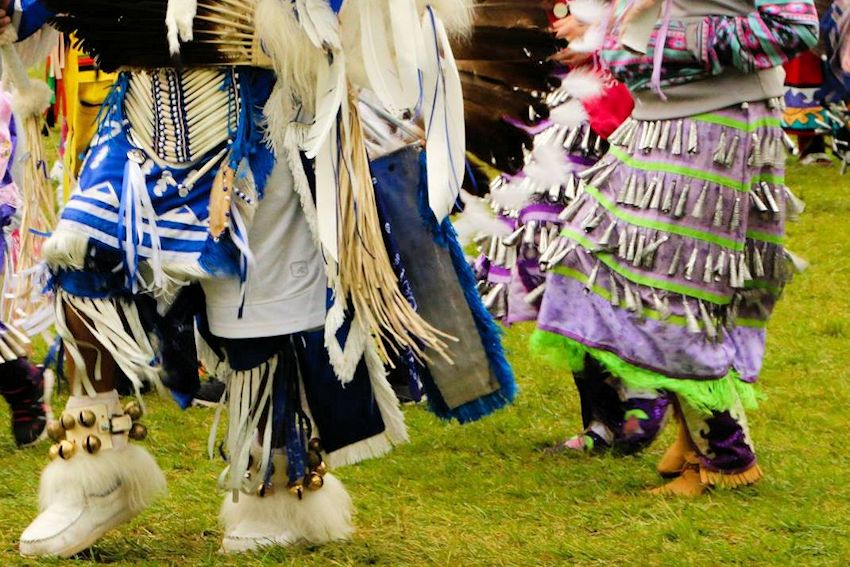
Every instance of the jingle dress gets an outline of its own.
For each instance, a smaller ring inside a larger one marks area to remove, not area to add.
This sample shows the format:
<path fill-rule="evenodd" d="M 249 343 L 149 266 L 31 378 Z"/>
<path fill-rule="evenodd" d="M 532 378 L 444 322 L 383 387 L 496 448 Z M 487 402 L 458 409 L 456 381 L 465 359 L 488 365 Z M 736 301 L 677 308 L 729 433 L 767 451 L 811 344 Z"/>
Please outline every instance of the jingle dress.
<path fill-rule="evenodd" d="M 575 371 L 583 371 L 591 359 L 631 388 L 664 391 L 675 397 L 700 454 L 704 484 L 751 482 L 759 477 L 744 410 L 754 403 L 753 385 L 762 367 L 766 322 L 791 272 L 784 244 L 784 222 L 795 213 L 796 202 L 783 182 L 785 157 L 778 102 L 783 93 L 780 64 L 817 41 L 817 17 L 811 2 L 791 2 L 669 1 L 670 19 L 656 24 L 646 57 L 621 49 L 610 39 L 603 54 L 615 76 L 628 83 L 636 97 L 635 114 L 609 140 L 612 146 L 607 155 L 582 174 L 581 194 L 567 209 L 559 246 L 566 256 L 549 274 L 534 341 L 538 348 Z M 654 44 L 665 37 L 660 90 L 651 89 Z"/>

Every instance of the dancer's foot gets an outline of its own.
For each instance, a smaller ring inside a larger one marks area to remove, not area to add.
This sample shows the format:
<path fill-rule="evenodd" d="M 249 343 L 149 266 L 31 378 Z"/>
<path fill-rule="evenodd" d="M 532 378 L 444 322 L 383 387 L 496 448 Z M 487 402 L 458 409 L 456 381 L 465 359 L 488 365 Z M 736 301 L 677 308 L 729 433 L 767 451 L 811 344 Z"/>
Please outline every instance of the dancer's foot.
<path fill-rule="evenodd" d="M 657 471 L 662 478 L 674 478 L 680 475 L 688 460 L 688 456 L 693 450 L 689 435 L 684 425 L 679 420 L 677 437 L 674 442 L 665 452 L 657 466 Z"/>
<path fill-rule="evenodd" d="M 109 530 L 132 519 L 165 489 L 165 478 L 152 457 L 141 447 L 127 444 L 127 432 L 136 431 L 135 438 L 141 437 L 142 425 L 132 423 L 133 416 L 138 417 L 139 412 L 129 411 L 125 416 L 115 391 L 91 398 L 72 396 L 57 426 L 51 428 L 51 435 L 59 441 L 50 451 L 54 459 L 45 469 L 41 477 L 40 496 L 40 513 L 20 537 L 20 554 L 27 556 L 51 556 L 70 557 L 89 547 Z"/>
<path fill-rule="evenodd" d="M 304 489 L 294 492 L 287 487 L 286 460 L 283 454 L 276 451 L 273 455 L 274 474 L 269 485 L 260 493 L 239 493 L 235 499 L 230 493 L 225 496 L 220 516 L 225 532 L 220 550 L 224 553 L 236 553 L 247 552 L 270 546 L 289 546 L 300 543 L 319 544 L 334 541 L 349 539 L 354 530 L 351 520 L 352 510 L 351 499 L 341 482 L 331 474 L 324 472 L 318 487 L 314 490 Z"/>
<path fill-rule="evenodd" d="M 33 445 L 46 436 L 47 411 L 44 402 L 44 381 L 42 371 L 31 364 L 24 357 L 0 365 L 0 391 L 10 406 L 12 417 L 12 429 L 17 447 L 27 447 Z"/>
<path fill-rule="evenodd" d="M 678 477 L 663 486 L 649 490 L 651 494 L 662 496 L 670 496 L 693 497 L 699 496 L 705 493 L 708 487 L 702 483 L 698 465 L 694 466 L 686 466 L 686 468 L 682 469 Z"/>
<path fill-rule="evenodd" d="M 572 453 L 576 454 L 583 453 L 600 453 L 605 452 L 611 449 L 611 445 L 607 442 L 605 438 L 591 429 L 588 429 L 583 432 L 568 439 L 549 448 L 544 451 L 548 454 Z"/>

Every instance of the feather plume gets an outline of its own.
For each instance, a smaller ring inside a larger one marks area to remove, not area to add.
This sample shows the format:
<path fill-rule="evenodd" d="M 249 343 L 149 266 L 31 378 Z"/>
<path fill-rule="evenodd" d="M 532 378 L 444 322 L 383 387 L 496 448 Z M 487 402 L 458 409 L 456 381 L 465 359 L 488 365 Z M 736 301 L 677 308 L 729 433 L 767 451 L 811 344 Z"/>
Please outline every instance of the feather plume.
<path fill-rule="evenodd" d="M 493 215 L 484 199 L 478 198 L 462 190 L 461 199 L 464 204 L 464 211 L 453 224 L 462 245 L 467 245 L 478 236 L 484 234 L 502 237 L 506 236 L 511 232 L 508 225 Z"/>
<path fill-rule="evenodd" d="M 596 71 L 584 68 L 577 68 L 572 70 L 563 79 L 559 88 L 575 98 L 581 100 L 591 99 L 601 95 L 604 88 L 604 84 L 602 79 Z"/>
<path fill-rule="evenodd" d="M 564 157 L 564 150 L 556 144 L 538 144 L 533 150 L 531 162 L 524 169 L 526 175 L 539 185 L 544 187 L 559 186 L 566 184 L 573 169 L 570 164 Z"/>
<path fill-rule="evenodd" d="M 447 33 L 453 36 L 462 36 L 469 33 L 472 24 L 473 6 L 473 0 L 417 0 L 417 9 L 419 14 L 424 14 L 427 7 L 431 6 L 445 25 Z"/>
<path fill-rule="evenodd" d="M 555 123 L 568 128 L 576 128 L 588 119 L 587 113 L 579 100 L 572 99 L 550 111 L 550 120 Z"/>
<path fill-rule="evenodd" d="M 595 26 L 603 22 L 610 7 L 604 0 L 571 0 L 569 5 L 571 15 L 575 16 L 579 21 L 587 25 Z"/>
<path fill-rule="evenodd" d="M 324 49 L 340 49 L 341 45 L 338 18 L 326 0 L 294 0 L 300 25 L 315 46 Z"/>
<path fill-rule="evenodd" d="M 345 72 L 345 60 L 342 52 L 337 52 L 329 55 L 329 60 L 326 65 L 320 65 L 317 72 L 315 117 L 302 148 L 308 158 L 315 158 L 329 136 L 338 117 L 347 90 Z"/>
<path fill-rule="evenodd" d="M 533 193 L 532 189 L 529 185 L 522 182 L 523 178 L 519 177 L 513 179 L 498 189 L 492 192 L 490 198 L 493 203 L 504 209 L 511 210 L 519 210 L 527 204 L 531 198 Z"/>
<path fill-rule="evenodd" d="M 582 36 L 570 43 L 570 47 L 573 51 L 583 53 L 594 53 L 600 50 L 603 46 L 606 33 L 604 26 L 600 25 L 595 25 L 588 28 Z"/>

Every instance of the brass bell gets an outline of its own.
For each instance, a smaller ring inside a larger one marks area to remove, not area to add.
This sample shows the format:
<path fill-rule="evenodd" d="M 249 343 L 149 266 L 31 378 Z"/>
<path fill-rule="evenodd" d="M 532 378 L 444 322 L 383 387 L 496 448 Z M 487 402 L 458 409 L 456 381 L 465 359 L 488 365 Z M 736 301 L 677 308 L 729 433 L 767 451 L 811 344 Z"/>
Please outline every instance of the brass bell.
<path fill-rule="evenodd" d="M 65 413 L 61 416 L 60 421 L 61 426 L 66 430 L 69 430 L 74 428 L 76 424 L 74 417 L 70 414 Z"/>
<path fill-rule="evenodd" d="M 294 496 L 296 496 L 300 501 L 303 497 L 304 489 L 303 483 L 300 479 L 293 484 L 288 487 L 289 492 Z"/>
<path fill-rule="evenodd" d="M 65 438 L 66 434 L 65 429 L 60 422 L 56 421 L 51 421 L 47 427 L 47 431 L 48 435 L 51 439 L 57 443 Z"/>
<path fill-rule="evenodd" d="M 124 413 L 130 417 L 133 422 L 138 421 L 143 415 L 143 410 L 141 406 L 138 401 L 133 400 L 126 404 L 124 408 Z"/>
<path fill-rule="evenodd" d="M 322 476 L 316 472 L 313 472 L 308 475 L 307 480 L 307 488 L 314 491 L 323 487 L 324 481 Z"/>
<path fill-rule="evenodd" d="M 70 441 L 64 440 L 58 444 L 58 456 L 65 460 L 67 460 L 73 457 L 75 453 L 76 449 L 76 445 Z"/>
<path fill-rule="evenodd" d="M 318 452 L 322 452 L 322 446 L 320 438 L 311 438 L 308 443 L 308 447 L 311 451 Z"/>
<path fill-rule="evenodd" d="M 59 443 L 52 445 L 49 450 L 49 456 L 51 460 L 54 460 L 59 457 Z"/>
<path fill-rule="evenodd" d="M 327 464 L 323 461 L 320 463 L 314 469 L 314 473 L 315 472 L 321 476 L 323 476 L 327 474 L 328 470 Z"/>
<path fill-rule="evenodd" d="M 102 443 L 99 437 L 94 435 L 90 435 L 86 437 L 84 444 L 85 448 L 88 453 L 93 454 L 99 451 L 101 447 Z"/>
<path fill-rule="evenodd" d="M 307 458 L 308 464 L 310 469 L 314 469 L 319 466 L 322 462 L 322 457 L 320 453 L 314 452 L 307 452 Z"/>
<path fill-rule="evenodd" d="M 84 427 L 89 428 L 95 425 L 97 419 L 95 414 L 90 410 L 83 410 L 79 415 L 79 423 Z"/>
<path fill-rule="evenodd" d="M 147 435 L 147 427 L 140 423 L 133 423 L 128 433 L 129 437 L 137 441 L 140 441 L 145 439 Z"/>

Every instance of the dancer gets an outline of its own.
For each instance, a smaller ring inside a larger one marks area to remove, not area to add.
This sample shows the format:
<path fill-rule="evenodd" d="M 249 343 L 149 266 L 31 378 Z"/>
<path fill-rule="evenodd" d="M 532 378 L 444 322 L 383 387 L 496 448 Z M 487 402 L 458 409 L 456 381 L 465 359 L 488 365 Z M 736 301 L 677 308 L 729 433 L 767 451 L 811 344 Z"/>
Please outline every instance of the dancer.
<path fill-rule="evenodd" d="M 75 368 L 71 397 L 54 434 L 53 461 L 42 476 L 42 511 L 20 538 L 22 554 L 70 556 L 94 543 L 103 533 L 140 513 L 164 488 L 163 476 L 150 454 L 127 440 L 145 438 L 141 406 L 134 401 L 122 408 L 113 382 L 119 369 L 136 385 L 161 379 L 185 405 L 197 391 L 197 372 L 171 372 L 166 352 L 185 352 L 180 342 L 200 305 L 199 353 L 206 366 L 226 378 L 229 425 L 223 448 L 229 463 L 219 482 L 228 492 L 222 510 L 225 552 L 348 538 L 352 531 L 350 497 L 328 468 L 380 455 L 407 438 L 403 417 L 386 379 L 384 363 L 408 362 L 439 415 L 465 421 L 480 417 L 510 402 L 516 390 L 494 329 L 455 260 L 462 257 L 445 218 L 456 198 L 464 153 L 461 102 L 446 30 L 463 30 L 469 14 L 466 2 L 393 2 L 391 23 L 374 2 L 184 1 L 137 3 L 55 1 L 55 25 L 76 34 L 106 72 L 125 66 L 140 70 L 121 72 L 107 102 L 74 191 L 44 252 L 57 281 L 57 326 Z M 422 99 L 428 156 L 413 149 L 368 164 L 355 93 L 369 87 L 386 108 L 411 109 Z M 416 221 L 390 237 L 382 232 L 381 189 L 388 187 L 412 206 Z M 391 256 L 385 247 L 405 240 L 415 230 L 428 238 L 427 253 L 412 267 L 410 246 Z M 446 293 L 457 293 L 444 320 L 428 304 L 443 302 Z"/>
<path fill-rule="evenodd" d="M 42 438 L 46 427 L 47 417 L 44 401 L 44 381 L 42 371 L 31 364 L 26 357 L 31 345 L 26 337 L 7 323 L 0 322 L 0 392 L 10 406 L 12 417 L 12 430 L 17 447 L 26 447 L 34 444 Z M 17 187 L 11 176 L 11 170 L 14 160 L 16 141 L 15 121 L 12 112 L 11 98 L 5 91 L 0 91 L 0 170 L 4 171 L 0 185 L 0 226 L 2 242 L 0 246 L 0 269 L 10 274 L 14 265 L 14 241 L 10 234 L 15 225 L 16 213 L 20 206 L 20 198 Z"/>
<path fill-rule="evenodd" d="M 609 138 L 612 146 L 605 158 L 582 172 L 580 194 L 562 214 L 565 226 L 552 254 L 561 259 L 548 275 L 534 346 L 589 381 L 615 380 L 650 397 L 662 393 L 672 397 L 680 424 L 679 439 L 664 457 L 658 471 L 677 478 L 657 491 L 662 494 L 696 495 L 713 486 L 737 486 L 754 483 L 762 477 L 746 422 L 745 408 L 754 405 L 753 384 L 761 370 L 767 319 L 790 273 L 788 255 L 783 245 L 784 221 L 796 212 L 799 204 L 782 182 L 785 153 L 779 110 L 783 88 L 779 65 L 817 42 L 818 18 L 810 1 L 779 4 L 761 1 L 728 3 L 666 1 L 631 5 L 625 14 L 620 3 L 603 56 L 616 77 L 627 82 L 637 100 L 634 115 Z"/>

